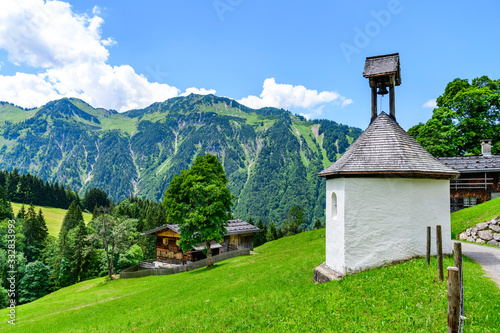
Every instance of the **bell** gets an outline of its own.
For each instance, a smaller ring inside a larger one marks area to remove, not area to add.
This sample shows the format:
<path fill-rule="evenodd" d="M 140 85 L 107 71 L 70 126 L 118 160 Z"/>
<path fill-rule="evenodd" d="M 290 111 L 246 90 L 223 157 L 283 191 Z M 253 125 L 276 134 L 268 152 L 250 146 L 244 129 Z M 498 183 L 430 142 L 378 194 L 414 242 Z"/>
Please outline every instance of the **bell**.
<path fill-rule="evenodd" d="M 388 91 L 385 85 L 383 85 L 383 86 L 379 88 L 377 94 L 380 95 L 384 95 L 388 94 Z"/>

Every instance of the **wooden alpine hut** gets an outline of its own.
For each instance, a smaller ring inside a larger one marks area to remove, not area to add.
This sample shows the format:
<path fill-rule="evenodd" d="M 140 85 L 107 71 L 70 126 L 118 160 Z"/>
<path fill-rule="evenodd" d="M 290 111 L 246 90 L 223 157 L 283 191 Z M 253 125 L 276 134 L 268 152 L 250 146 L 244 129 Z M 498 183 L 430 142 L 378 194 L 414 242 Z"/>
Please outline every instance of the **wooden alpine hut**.
<path fill-rule="evenodd" d="M 189 251 L 185 252 L 177 245 L 180 239 L 179 226 L 176 224 L 166 224 L 140 234 L 142 235 L 156 235 L 156 251 L 157 253 L 156 260 L 172 264 L 181 264 L 195 261 L 206 258 L 203 252 L 205 248 L 205 244 L 200 244 Z M 228 220 L 227 232 L 222 243 L 211 242 L 212 255 L 217 255 L 225 252 L 247 248 L 253 251 L 253 239 L 254 233 L 264 231 L 240 219 Z"/>

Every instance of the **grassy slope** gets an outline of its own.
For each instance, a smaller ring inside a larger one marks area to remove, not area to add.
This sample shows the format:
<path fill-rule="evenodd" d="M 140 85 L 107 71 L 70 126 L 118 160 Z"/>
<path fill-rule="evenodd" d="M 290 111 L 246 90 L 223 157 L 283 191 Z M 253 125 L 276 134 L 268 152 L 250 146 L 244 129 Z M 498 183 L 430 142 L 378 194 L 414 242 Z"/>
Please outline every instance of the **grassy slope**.
<path fill-rule="evenodd" d="M 18 323 L 14 330 L 26 332 L 201 332 L 264 332 L 268 331 L 319 332 L 446 332 L 446 282 L 437 282 L 436 259 L 429 268 L 423 259 L 415 259 L 399 265 L 386 267 L 349 276 L 341 281 L 317 285 L 312 282 L 313 268 L 325 260 L 324 228 L 268 243 L 255 250 L 260 254 L 235 258 L 219 263 L 212 269 L 203 268 L 195 271 L 168 276 L 157 276 L 108 282 L 101 278 L 80 283 L 60 290 L 32 303 L 17 307 Z M 484 277 L 484 272 L 478 265 L 465 258 L 464 268 L 467 325 L 465 330 L 477 332 L 495 332 L 500 326 L 500 291 L 492 281 Z M 0 317 L 6 318 L 6 310 L 0 310 Z M 452 265 L 452 259 L 445 259 L 445 265 Z M 1 329 L 10 329 L 5 323 Z"/>
<path fill-rule="evenodd" d="M 452 237 L 457 239 L 459 234 L 468 228 L 475 226 L 477 223 L 491 220 L 493 218 L 500 216 L 500 198 L 496 198 L 496 199 L 485 202 L 481 204 L 458 211 L 451 214 L 451 227 Z"/>
<path fill-rule="evenodd" d="M 56 208 L 51 207 L 47 207 L 35 206 L 36 211 L 38 214 L 39 209 L 42 209 L 42 212 L 45 218 L 49 234 L 56 237 L 58 236 L 62 222 L 67 211 L 67 210 Z M 13 213 L 14 211 L 15 216 L 21 208 L 22 204 L 16 203 L 12 203 Z M 83 213 L 84 220 L 87 224 L 91 219 L 93 214 Z M 29 205 L 25 205 L 26 210 Z"/>
<path fill-rule="evenodd" d="M 30 117 L 35 114 L 38 110 L 39 109 L 35 109 L 27 111 L 11 105 L 7 104 L 5 105 L 0 105 L 0 122 L 7 121 L 14 122 L 14 123 L 22 121 Z"/>

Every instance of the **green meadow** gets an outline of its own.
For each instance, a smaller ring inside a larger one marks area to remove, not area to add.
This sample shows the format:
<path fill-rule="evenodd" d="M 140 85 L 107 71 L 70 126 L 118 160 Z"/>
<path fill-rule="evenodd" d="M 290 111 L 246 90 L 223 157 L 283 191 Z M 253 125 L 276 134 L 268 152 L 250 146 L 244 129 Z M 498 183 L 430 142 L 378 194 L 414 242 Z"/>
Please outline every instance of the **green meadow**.
<path fill-rule="evenodd" d="M 61 225 L 67 210 L 58 208 L 38 206 L 34 206 L 37 213 L 41 209 L 46 222 L 49 234 L 50 235 L 57 237 L 59 233 Z M 22 204 L 12 202 L 12 208 L 15 215 L 18 213 L 21 208 Z M 92 218 L 92 214 L 87 213 L 83 213 L 85 223 L 90 222 Z M 24 204 L 26 210 L 29 205 Z"/>
<path fill-rule="evenodd" d="M 392 265 L 355 274 L 338 281 L 317 285 L 312 282 L 313 269 L 325 260 L 325 229 L 318 229 L 267 243 L 255 249 L 256 254 L 231 259 L 217 264 L 211 269 L 205 268 L 175 275 L 108 281 L 104 278 L 89 280 L 57 291 L 33 302 L 16 308 L 16 327 L 7 324 L 7 309 L 0 310 L 0 316 L 3 320 L 0 330 L 17 332 L 269 332 L 446 332 L 447 314 L 447 281 L 437 282 L 436 261 L 434 257 L 428 267 L 423 259 L 413 259 L 398 265 Z M 500 325 L 500 291 L 494 283 L 486 277 L 481 267 L 466 258 L 464 264 L 466 332 L 497 332 Z M 445 258 L 445 267 L 452 265 L 452 258 Z"/>

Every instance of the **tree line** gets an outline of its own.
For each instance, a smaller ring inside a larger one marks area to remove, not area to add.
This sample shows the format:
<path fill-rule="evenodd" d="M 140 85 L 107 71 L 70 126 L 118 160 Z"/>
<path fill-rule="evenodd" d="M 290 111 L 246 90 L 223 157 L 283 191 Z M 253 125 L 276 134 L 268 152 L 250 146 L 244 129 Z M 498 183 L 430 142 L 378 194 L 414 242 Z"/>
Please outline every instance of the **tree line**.
<path fill-rule="evenodd" d="M 110 205 L 111 201 L 108 197 L 107 193 L 98 188 L 87 189 L 82 199 L 69 185 L 65 186 L 57 182 L 51 183 L 29 173 L 20 173 L 15 167 L 12 171 L 0 170 L 0 186 L 4 189 L 7 200 L 12 202 L 42 206 L 46 206 L 64 209 L 68 209 L 71 203 L 76 202 L 82 210 L 86 210 L 92 212 L 97 207 Z"/>

